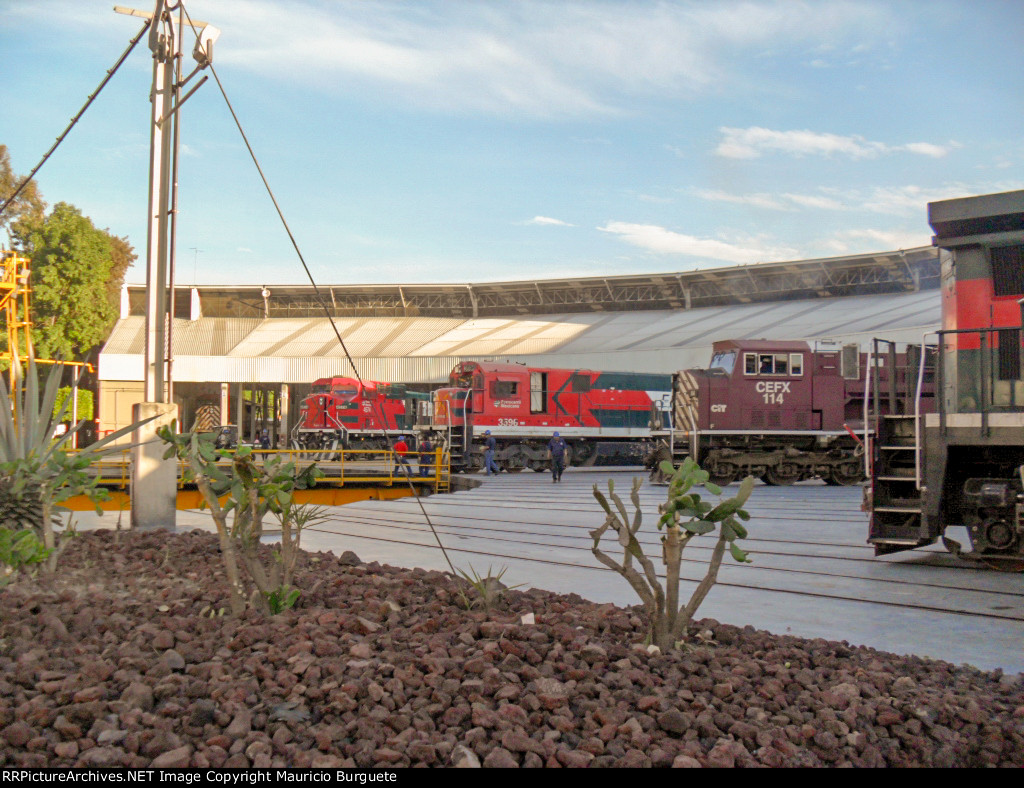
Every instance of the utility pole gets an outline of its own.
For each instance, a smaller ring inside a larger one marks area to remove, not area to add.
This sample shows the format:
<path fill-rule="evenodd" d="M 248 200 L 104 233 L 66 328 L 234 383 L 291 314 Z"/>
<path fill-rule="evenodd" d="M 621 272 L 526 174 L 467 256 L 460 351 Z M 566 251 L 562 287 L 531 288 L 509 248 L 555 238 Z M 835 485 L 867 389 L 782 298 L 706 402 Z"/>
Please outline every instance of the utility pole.
<path fill-rule="evenodd" d="M 163 460 L 164 446 L 155 433 L 159 427 L 173 425 L 177 415 L 170 391 L 169 371 L 171 355 L 169 328 L 173 317 L 168 307 L 169 271 L 173 271 L 173 212 L 176 208 L 175 182 L 179 112 L 182 105 L 206 80 L 205 76 L 182 98 L 180 89 L 211 62 L 213 45 L 220 31 L 204 22 L 192 21 L 190 26 L 184 25 L 182 4 L 169 5 L 166 0 L 156 0 L 153 13 L 115 6 L 116 12 L 150 19 L 148 42 L 154 62 L 151 102 L 151 149 L 148 210 L 144 400 L 132 409 L 135 421 L 156 417 L 137 429 L 134 436 L 131 521 L 134 528 L 148 530 L 175 527 L 177 466 L 173 459 Z M 196 29 L 197 41 L 192 54 L 198 65 L 187 78 L 180 79 L 182 44 L 186 30 Z M 174 19 L 172 10 L 179 10 L 179 19 Z"/>

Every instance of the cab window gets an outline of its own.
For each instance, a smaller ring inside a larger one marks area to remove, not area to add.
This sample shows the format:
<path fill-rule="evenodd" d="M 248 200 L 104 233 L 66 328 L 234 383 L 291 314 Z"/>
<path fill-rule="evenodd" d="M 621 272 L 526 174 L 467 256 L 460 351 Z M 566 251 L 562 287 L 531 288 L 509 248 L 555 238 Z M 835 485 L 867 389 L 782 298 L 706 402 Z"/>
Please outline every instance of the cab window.
<path fill-rule="evenodd" d="M 721 369 L 727 374 L 731 374 L 734 368 L 737 354 L 736 351 L 728 351 L 726 352 L 719 352 L 714 354 L 709 367 L 711 369 Z"/>
<path fill-rule="evenodd" d="M 518 392 L 518 386 L 517 382 L 509 381 L 493 381 L 491 384 L 491 396 L 499 399 L 516 397 Z"/>
<path fill-rule="evenodd" d="M 759 375 L 798 376 L 802 375 L 802 366 L 803 358 L 802 354 L 772 353 L 744 353 L 744 370 L 746 375 Z"/>

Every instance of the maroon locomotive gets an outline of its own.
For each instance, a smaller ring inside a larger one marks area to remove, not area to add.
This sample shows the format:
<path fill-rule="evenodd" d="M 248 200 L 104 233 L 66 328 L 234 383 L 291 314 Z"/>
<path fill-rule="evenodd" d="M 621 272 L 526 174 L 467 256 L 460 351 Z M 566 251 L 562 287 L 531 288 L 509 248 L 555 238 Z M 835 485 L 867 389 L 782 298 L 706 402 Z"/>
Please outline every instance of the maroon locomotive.
<path fill-rule="evenodd" d="M 546 446 L 555 430 L 568 442 L 567 464 L 638 464 L 651 449 L 651 418 L 667 405 L 672 377 L 666 374 L 618 373 L 579 369 L 540 368 L 510 363 L 466 361 L 457 364 L 450 375 L 449 386 L 434 391 L 434 429 L 444 434 L 455 467 L 473 471 L 483 467 L 482 434 L 488 429 L 496 442 L 495 461 L 509 472 L 528 468 L 539 471 L 548 467 Z"/>
<path fill-rule="evenodd" d="M 942 330 L 936 333 L 939 356 L 936 385 L 941 392 L 936 412 L 924 415 L 918 407 L 901 417 L 875 415 L 877 438 L 872 447 L 873 471 L 867 503 L 870 514 L 869 540 L 878 555 L 929 545 L 941 538 L 949 550 L 1000 569 L 1024 570 L 1024 380 L 1022 358 L 1024 294 L 1024 191 L 1017 191 L 929 203 L 929 222 L 936 235 L 932 241 L 940 250 L 942 281 Z M 949 527 L 964 527 L 972 549 L 968 553 L 945 533 Z"/>
<path fill-rule="evenodd" d="M 818 476 L 831 485 L 854 485 L 864 479 L 863 440 L 855 433 L 864 432 L 867 358 L 857 345 L 820 345 L 814 349 L 805 341 L 727 340 L 715 342 L 710 367 L 675 373 L 672 399 L 673 427 L 657 460 L 665 456 L 696 456 L 716 484 L 727 484 L 739 477 L 753 475 L 772 485 L 786 485 Z M 892 365 L 882 368 L 879 375 L 884 385 L 913 375 L 913 359 L 899 353 Z"/>

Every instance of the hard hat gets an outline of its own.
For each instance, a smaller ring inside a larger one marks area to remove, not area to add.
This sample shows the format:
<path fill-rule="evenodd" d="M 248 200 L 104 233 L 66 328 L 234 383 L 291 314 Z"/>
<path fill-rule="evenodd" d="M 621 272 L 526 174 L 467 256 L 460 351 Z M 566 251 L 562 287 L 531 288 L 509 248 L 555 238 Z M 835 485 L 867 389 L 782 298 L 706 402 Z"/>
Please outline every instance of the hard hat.
<path fill-rule="evenodd" d="M 560 435 L 561 434 L 557 431 L 556 430 L 553 434 L 554 437 L 559 437 Z"/>

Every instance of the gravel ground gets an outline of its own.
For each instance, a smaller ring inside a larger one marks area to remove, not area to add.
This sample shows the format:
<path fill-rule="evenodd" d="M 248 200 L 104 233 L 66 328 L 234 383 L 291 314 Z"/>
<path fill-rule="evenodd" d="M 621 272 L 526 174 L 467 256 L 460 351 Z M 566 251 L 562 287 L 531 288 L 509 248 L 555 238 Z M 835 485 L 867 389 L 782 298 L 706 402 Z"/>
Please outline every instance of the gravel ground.
<path fill-rule="evenodd" d="M 481 766 L 485 767 L 1024 766 L 1024 684 L 1021 677 L 821 640 L 808 640 L 701 620 L 691 633 L 692 646 L 671 654 L 649 654 L 636 644 L 644 635 L 639 609 L 593 604 L 573 595 L 511 590 L 489 616 L 459 607 L 456 581 L 441 573 L 361 563 L 355 555 L 302 554 L 296 580 L 304 592 L 296 608 L 276 617 L 209 615 L 229 604 L 216 538 L 200 531 L 175 534 L 98 531 L 83 534 L 66 550 L 57 583 L 21 580 L 0 590 L 0 766 L 255 767 L 340 767 Z"/>

